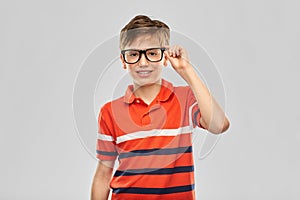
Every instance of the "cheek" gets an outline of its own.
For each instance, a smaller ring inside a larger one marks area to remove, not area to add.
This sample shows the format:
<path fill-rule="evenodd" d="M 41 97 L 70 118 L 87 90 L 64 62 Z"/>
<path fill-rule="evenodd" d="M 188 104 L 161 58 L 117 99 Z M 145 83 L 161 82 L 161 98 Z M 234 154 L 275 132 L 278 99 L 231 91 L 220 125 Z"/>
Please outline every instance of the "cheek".
<path fill-rule="evenodd" d="M 160 65 L 154 66 L 156 67 L 158 72 L 161 72 L 163 69 L 163 65 L 164 67 L 163 63 L 158 64 Z"/>
<path fill-rule="evenodd" d="M 130 64 L 126 64 L 126 68 L 130 71 L 134 69 L 134 65 Z"/>
<path fill-rule="evenodd" d="M 133 66 L 127 65 L 127 72 L 132 75 L 133 75 L 137 74 L 135 72 L 135 67 Z"/>

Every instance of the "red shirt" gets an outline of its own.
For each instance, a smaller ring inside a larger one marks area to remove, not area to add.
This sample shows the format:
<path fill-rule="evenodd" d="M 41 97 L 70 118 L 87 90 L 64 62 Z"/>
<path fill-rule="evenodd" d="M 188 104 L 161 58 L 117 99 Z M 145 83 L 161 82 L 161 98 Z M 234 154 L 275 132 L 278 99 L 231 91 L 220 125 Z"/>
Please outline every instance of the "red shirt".
<path fill-rule="evenodd" d="M 106 104 L 102 107 L 99 114 L 98 123 L 97 158 L 101 160 L 115 160 L 118 156 L 119 162 L 119 166 L 111 180 L 112 196 L 112 200 L 170 200 L 174 199 L 195 200 L 194 183 L 194 164 L 192 150 L 192 139 L 191 134 L 193 129 L 196 125 L 201 127 L 199 122 L 200 116 L 200 112 L 196 100 L 192 91 L 188 86 L 175 87 L 166 80 L 162 80 L 161 88 L 159 93 L 149 106 L 141 99 L 134 96 L 132 84 L 129 86 L 124 96 Z"/>

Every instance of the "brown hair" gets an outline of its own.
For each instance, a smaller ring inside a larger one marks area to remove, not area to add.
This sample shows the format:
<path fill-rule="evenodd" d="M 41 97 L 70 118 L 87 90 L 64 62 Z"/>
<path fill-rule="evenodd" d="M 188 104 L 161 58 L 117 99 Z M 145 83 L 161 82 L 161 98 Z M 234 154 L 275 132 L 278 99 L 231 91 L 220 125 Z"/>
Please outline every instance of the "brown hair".
<path fill-rule="evenodd" d="M 148 17 L 149 16 L 141 15 L 137 15 L 121 30 L 120 37 L 120 49 L 122 50 L 124 49 L 126 45 L 130 44 L 136 37 L 141 35 L 144 34 L 152 35 L 156 36 L 159 40 L 160 45 L 169 45 L 170 35 L 170 30 L 168 26 L 164 23 L 158 20 L 153 20 Z"/>

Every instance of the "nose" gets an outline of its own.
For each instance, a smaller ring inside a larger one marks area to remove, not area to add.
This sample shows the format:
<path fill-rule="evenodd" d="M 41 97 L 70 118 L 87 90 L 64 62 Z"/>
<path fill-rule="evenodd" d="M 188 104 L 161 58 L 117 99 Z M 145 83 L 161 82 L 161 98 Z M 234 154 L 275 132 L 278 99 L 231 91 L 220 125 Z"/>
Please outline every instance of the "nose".
<path fill-rule="evenodd" d="M 148 60 L 146 58 L 145 54 L 143 53 L 142 52 L 141 57 L 139 61 L 139 63 L 141 66 L 148 65 Z"/>

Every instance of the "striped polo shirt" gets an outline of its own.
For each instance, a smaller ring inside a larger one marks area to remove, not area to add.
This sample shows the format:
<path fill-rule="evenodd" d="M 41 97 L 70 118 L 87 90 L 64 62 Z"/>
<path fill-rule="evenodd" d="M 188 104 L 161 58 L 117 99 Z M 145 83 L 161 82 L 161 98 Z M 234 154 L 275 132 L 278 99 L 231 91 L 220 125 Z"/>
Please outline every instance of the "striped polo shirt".
<path fill-rule="evenodd" d="M 98 121 L 97 158 L 101 160 L 113 160 L 118 159 L 119 165 L 112 178 L 110 185 L 112 189 L 112 199 L 115 200 L 182 200 L 195 200 L 194 181 L 194 164 L 192 150 L 192 131 L 195 126 L 201 127 L 199 122 L 200 116 L 200 112 L 194 95 L 190 87 L 186 86 L 175 87 L 168 81 L 162 79 L 161 89 L 159 93 L 149 106 L 141 99 L 134 96 L 132 84 L 129 86 L 124 96 L 105 104 L 101 109 L 99 114 Z"/>

